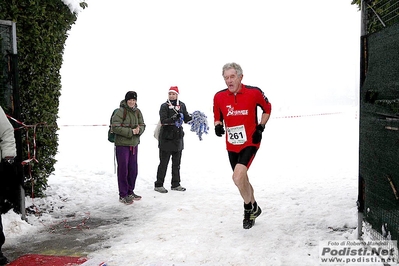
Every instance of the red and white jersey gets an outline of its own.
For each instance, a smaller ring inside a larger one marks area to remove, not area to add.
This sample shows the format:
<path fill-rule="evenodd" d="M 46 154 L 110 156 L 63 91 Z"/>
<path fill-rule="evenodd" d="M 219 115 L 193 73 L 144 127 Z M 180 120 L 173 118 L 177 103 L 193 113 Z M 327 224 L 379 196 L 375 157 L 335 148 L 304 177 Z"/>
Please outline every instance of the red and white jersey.
<path fill-rule="evenodd" d="M 214 121 L 220 121 L 224 122 L 226 133 L 226 147 L 228 151 L 239 152 L 244 148 L 248 146 L 254 146 L 259 148 L 260 144 L 252 144 L 252 136 L 255 131 L 258 124 L 257 109 L 259 106 L 264 113 L 271 114 L 271 105 L 261 89 L 254 87 L 242 84 L 241 89 L 235 94 L 226 89 L 220 91 L 215 94 L 213 105 Z"/>

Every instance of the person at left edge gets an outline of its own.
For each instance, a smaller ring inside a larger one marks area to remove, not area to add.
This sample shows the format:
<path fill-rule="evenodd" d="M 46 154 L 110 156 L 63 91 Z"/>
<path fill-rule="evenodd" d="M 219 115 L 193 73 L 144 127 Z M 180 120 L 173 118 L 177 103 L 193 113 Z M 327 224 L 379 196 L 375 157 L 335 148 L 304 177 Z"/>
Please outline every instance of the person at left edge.
<path fill-rule="evenodd" d="M 119 195 L 119 201 L 127 205 L 132 204 L 134 200 L 140 200 L 142 197 L 134 193 L 136 181 L 138 173 L 138 164 L 137 160 L 138 156 L 138 146 L 140 142 L 140 137 L 144 132 L 146 127 L 142 113 L 137 105 L 137 93 L 134 91 L 128 91 L 125 96 L 124 100 L 121 101 L 119 109 L 112 118 L 112 129 L 115 134 L 115 144 L 117 165 L 117 172 Z"/>
<path fill-rule="evenodd" d="M 14 129 L 4 112 L 0 106 L 0 156 L 2 164 L 7 163 L 13 163 L 14 159 L 16 156 L 16 144 L 14 134 Z M 8 259 L 4 256 L 1 249 L 5 241 L 5 236 L 3 230 L 2 220 L 0 214 L 0 265 L 5 265 L 8 263 Z"/>

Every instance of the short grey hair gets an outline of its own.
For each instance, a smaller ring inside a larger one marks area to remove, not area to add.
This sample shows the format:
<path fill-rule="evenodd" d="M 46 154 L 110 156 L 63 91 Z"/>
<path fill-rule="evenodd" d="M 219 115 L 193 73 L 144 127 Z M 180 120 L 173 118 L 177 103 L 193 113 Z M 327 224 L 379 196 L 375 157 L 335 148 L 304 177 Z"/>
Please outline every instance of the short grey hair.
<path fill-rule="evenodd" d="M 228 63 L 223 66 L 222 76 L 224 76 L 224 72 L 227 70 L 231 69 L 235 69 L 238 77 L 242 76 L 243 74 L 243 72 L 241 66 L 239 64 L 232 62 L 233 63 Z"/>

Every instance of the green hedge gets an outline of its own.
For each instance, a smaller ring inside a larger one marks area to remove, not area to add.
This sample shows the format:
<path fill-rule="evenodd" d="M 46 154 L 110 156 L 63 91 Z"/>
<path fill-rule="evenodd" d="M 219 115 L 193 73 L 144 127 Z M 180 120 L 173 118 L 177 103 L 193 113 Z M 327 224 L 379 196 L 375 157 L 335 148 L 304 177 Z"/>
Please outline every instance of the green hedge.
<path fill-rule="evenodd" d="M 34 179 L 34 195 L 40 197 L 44 195 L 48 178 L 54 170 L 55 158 L 58 146 L 57 123 L 61 83 L 60 70 L 63 60 L 63 54 L 65 42 L 68 36 L 68 32 L 77 19 L 77 14 L 72 13 L 66 5 L 60 0 L 47 0 L 43 1 L 31 0 L 9 0 L 0 2 L 0 19 L 14 21 L 17 26 L 17 37 L 19 86 L 21 106 L 21 120 L 28 125 L 47 123 L 37 127 L 36 138 L 36 157 L 39 163 L 31 164 L 31 170 L 25 166 L 25 175 L 28 179 L 31 174 Z M 22 135 L 24 146 L 23 159 L 28 159 L 25 129 Z M 32 192 L 32 182 L 26 179 L 25 188 L 28 195 Z M 33 129 L 28 129 L 32 157 L 33 141 Z M 82 8 L 88 7 L 86 3 L 81 3 Z"/>

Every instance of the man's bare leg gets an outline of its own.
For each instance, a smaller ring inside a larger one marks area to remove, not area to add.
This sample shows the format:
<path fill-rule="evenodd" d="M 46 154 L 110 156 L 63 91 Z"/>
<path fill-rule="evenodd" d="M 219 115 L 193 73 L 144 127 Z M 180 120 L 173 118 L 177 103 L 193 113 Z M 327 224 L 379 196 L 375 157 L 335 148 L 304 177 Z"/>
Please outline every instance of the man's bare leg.
<path fill-rule="evenodd" d="M 233 174 L 233 180 L 235 184 L 238 188 L 241 195 L 244 201 L 244 203 L 254 203 L 255 201 L 253 188 L 249 181 L 249 179 L 247 173 L 248 170 L 246 166 L 242 164 L 237 164 L 235 167 Z"/>

